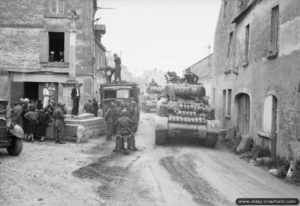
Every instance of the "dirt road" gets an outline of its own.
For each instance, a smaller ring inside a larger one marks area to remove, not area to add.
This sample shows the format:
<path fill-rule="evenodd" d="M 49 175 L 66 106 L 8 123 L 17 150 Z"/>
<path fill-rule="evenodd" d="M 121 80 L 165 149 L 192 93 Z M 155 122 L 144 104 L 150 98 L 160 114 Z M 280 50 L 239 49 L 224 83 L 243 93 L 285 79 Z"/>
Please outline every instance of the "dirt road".
<path fill-rule="evenodd" d="M 194 141 L 173 141 L 165 146 L 155 146 L 154 141 L 154 114 L 142 114 L 138 133 L 136 139 L 139 150 L 127 156 L 112 152 L 115 142 L 105 142 L 104 138 L 93 140 L 85 144 L 77 144 L 69 143 L 65 145 L 57 145 L 51 142 L 39 143 L 26 143 L 24 150 L 20 157 L 9 157 L 2 149 L 0 156 L 0 205 L 90 205 L 133 206 L 163 206 L 202 205 L 206 206 L 215 205 L 235 205 L 235 199 L 241 197 L 300 197 L 300 187 L 290 185 L 270 175 L 261 169 L 246 163 L 220 146 L 215 149 L 205 148 L 194 144 Z"/>

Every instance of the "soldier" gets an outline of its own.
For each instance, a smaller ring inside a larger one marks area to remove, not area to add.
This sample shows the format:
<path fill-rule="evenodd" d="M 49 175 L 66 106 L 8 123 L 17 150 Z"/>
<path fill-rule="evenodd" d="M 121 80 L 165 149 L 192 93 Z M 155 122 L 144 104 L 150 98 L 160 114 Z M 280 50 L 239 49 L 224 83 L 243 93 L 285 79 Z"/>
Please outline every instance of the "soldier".
<path fill-rule="evenodd" d="M 187 83 L 192 84 L 197 84 L 197 82 L 199 78 L 197 75 L 191 72 L 190 68 L 189 67 L 186 71 L 186 74 L 184 75 L 187 82 Z"/>
<path fill-rule="evenodd" d="M 112 138 L 111 139 L 113 132 L 114 121 L 116 114 L 115 109 L 115 105 L 114 101 L 111 101 L 109 107 L 106 112 L 104 116 L 105 117 L 106 125 L 106 140 L 111 140 Z"/>
<path fill-rule="evenodd" d="M 17 105 L 13 107 L 11 114 L 11 121 L 12 125 L 18 124 L 18 125 L 22 127 L 23 131 L 24 130 L 23 125 L 23 119 L 22 115 L 23 111 L 23 99 L 19 99 L 21 100 L 17 103 Z"/>
<path fill-rule="evenodd" d="M 54 136 L 56 140 L 55 142 L 61 144 L 65 144 L 64 140 L 63 142 L 62 140 L 64 136 L 65 124 L 64 120 L 65 118 L 65 112 L 64 107 L 65 105 L 59 102 L 53 113 L 54 127 Z"/>
<path fill-rule="evenodd" d="M 114 68 L 108 67 L 107 67 L 105 71 L 106 81 L 107 83 L 111 83 L 111 80 L 112 76 L 115 72 Z"/>
<path fill-rule="evenodd" d="M 87 100 L 89 101 L 85 103 L 84 107 L 83 112 L 88 113 L 94 114 L 93 113 L 93 105 L 91 100 Z"/>
<path fill-rule="evenodd" d="M 134 136 L 133 131 L 132 131 L 135 126 L 135 122 L 129 117 L 130 114 L 126 108 L 123 108 L 120 113 L 120 117 L 117 120 L 115 124 L 117 128 L 117 134 L 120 136 L 117 136 L 116 141 L 115 149 L 112 151 L 117 152 L 118 152 L 122 149 L 124 149 L 123 140 L 122 140 L 120 135 L 126 134 L 130 134 L 131 138 L 128 139 L 128 149 L 132 150 L 137 151 L 137 149 L 135 145 L 135 140 Z"/>
<path fill-rule="evenodd" d="M 158 86 L 157 82 L 152 78 L 151 83 L 150 81 L 149 86 Z"/>
<path fill-rule="evenodd" d="M 95 117 L 98 117 L 98 112 L 99 108 L 98 103 L 96 99 L 97 98 L 93 98 L 92 109 L 93 107 L 93 113 Z"/>
<path fill-rule="evenodd" d="M 119 58 L 117 54 L 112 55 L 114 56 L 115 68 L 115 78 L 114 80 L 116 84 L 117 80 L 118 78 L 121 83 L 121 61 L 120 56 Z"/>

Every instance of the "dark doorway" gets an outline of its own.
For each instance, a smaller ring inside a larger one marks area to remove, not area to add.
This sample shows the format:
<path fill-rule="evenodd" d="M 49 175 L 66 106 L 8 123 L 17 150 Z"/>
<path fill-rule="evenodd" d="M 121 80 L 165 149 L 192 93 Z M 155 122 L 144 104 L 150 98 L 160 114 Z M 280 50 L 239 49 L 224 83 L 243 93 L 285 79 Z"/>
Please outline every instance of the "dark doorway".
<path fill-rule="evenodd" d="M 238 132 L 239 132 L 244 135 L 249 134 L 250 120 L 250 99 L 248 95 L 244 93 L 243 93 L 236 96 L 236 101 L 238 114 L 237 117 L 237 126 Z"/>
<path fill-rule="evenodd" d="M 35 100 L 38 99 L 39 87 L 39 83 L 31 82 L 27 82 L 25 83 L 24 84 L 24 97 L 27 98 Z"/>
<path fill-rule="evenodd" d="M 64 60 L 64 32 L 49 32 L 49 62 L 63 62 Z"/>

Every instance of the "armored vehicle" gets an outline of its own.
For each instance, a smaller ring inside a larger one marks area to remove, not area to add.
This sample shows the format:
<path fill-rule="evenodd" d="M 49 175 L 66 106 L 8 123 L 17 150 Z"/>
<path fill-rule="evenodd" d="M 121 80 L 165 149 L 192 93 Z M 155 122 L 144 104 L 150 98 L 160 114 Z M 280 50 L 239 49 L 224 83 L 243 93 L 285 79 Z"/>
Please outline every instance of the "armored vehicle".
<path fill-rule="evenodd" d="M 157 86 L 148 86 L 145 93 L 141 96 L 141 107 L 142 111 L 147 112 L 155 112 L 156 110 L 156 106 L 157 102 L 160 98 L 164 91 L 164 87 L 156 85 Z"/>
<path fill-rule="evenodd" d="M 140 91 L 138 86 L 136 83 L 123 81 L 122 82 L 114 83 L 106 83 L 100 84 L 100 91 L 101 101 L 100 108 L 103 112 L 102 111 L 103 117 L 106 112 L 109 106 L 109 102 L 114 101 L 117 103 L 117 107 L 122 107 L 126 106 L 131 113 L 131 116 L 132 120 L 136 122 L 136 128 L 132 129 L 134 130 L 134 133 L 137 129 L 140 113 L 139 101 Z"/>
<path fill-rule="evenodd" d="M 168 138 L 177 137 L 183 138 L 190 137 L 196 138 L 206 146 L 210 147 L 214 147 L 217 141 L 218 136 L 220 132 L 220 122 L 214 119 L 214 111 L 210 106 L 205 96 L 205 88 L 199 84 L 190 84 L 182 82 L 169 82 L 165 88 L 166 96 L 160 99 L 157 104 L 155 119 L 155 140 L 156 144 L 165 144 Z"/>

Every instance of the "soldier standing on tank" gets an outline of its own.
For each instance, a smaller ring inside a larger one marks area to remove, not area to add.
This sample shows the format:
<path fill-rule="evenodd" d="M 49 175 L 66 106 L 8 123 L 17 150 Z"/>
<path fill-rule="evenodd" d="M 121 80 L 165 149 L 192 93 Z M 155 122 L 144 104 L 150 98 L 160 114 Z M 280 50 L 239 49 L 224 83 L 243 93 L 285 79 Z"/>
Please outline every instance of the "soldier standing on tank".
<path fill-rule="evenodd" d="M 54 131 L 55 143 L 61 144 L 65 144 L 66 143 L 62 140 L 64 136 L 65 127 L 65 123 L 64 118 L 65 120 L 65 115 L 64 104 L 60 103 L 58 103 L 56 108 L 55 109 L 53 113 L 54 125 Z"/>
<path fill-rule="evenodd" d="M 109 107 L 105 113 L 104 118 L 105 116 L 106 126 L 106 140 L 111 140 L 112 138 L 114 122 L 115 117 L 116 113 L 115 110 L 115 106 L 114 101 L 111 101 Z"/>
<path fill-rule="evenodd" d="M 186 71 L 186 74 L 184 75 L 187 82 L 187 83 L 192 84 L 196 84 L 199 78 L 197 75 L 192 72 L 191 71 L 189 67 Z"/>
<path fill-rule="evenodd" d="M 115 74 L 114 72 L 115 76 L 114 76 L 115 78 L 114 80 L 116 84 L 117 82 L 118 78 L 121 83 L 121 58 L 116 54 L 112 55 L 114 56 L 115 68 Z"/>

